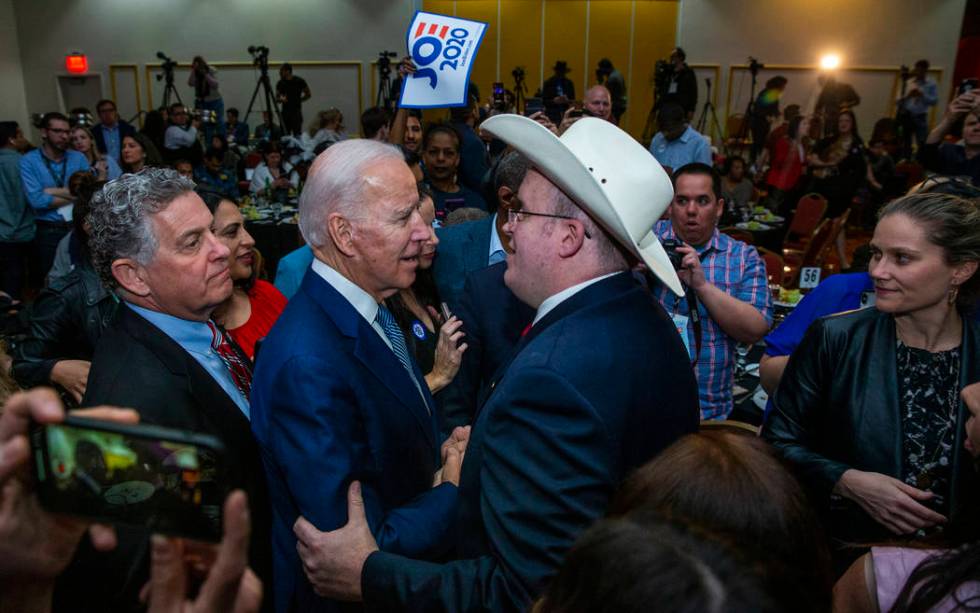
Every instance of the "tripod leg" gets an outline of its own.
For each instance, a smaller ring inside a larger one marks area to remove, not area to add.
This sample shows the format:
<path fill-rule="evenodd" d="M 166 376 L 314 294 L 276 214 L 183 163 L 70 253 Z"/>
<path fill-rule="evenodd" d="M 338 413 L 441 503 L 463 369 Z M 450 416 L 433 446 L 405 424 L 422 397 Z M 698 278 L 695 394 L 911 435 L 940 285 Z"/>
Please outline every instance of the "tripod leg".
<path fill-rule="evenodd" d="M 261 82 L 257 82 L 252 95 L 245 115 L 242 121 L 247 122 L 249 116 L 252 111 L 257 96 L 259 92 L 261 86 Z"/>

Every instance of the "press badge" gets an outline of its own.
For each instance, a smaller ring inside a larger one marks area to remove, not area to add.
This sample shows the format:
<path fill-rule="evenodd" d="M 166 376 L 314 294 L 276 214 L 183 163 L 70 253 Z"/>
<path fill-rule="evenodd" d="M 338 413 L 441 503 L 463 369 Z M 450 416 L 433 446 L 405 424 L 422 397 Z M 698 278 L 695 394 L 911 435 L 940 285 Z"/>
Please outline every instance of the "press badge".
<path fill-rule="evenodd" d="M 688 327 L 689 317 L 681 314 L 673 314 L 671 317 L 678 333 L 682 340 L 689 357 L 693 357 L 688 332 Z"/>

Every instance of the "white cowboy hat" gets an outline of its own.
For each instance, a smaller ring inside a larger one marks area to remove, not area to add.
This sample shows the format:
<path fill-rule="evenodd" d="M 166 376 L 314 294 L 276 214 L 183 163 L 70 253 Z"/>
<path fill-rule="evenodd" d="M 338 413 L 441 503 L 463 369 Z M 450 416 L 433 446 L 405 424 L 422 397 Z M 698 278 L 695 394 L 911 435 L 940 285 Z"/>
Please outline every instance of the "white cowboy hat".
<path fill-rule="evenodd" d="M 653 156 L 628 134 L 610 122 L 597 118 L 585 117 L 575 122 L 560 138 L 535 121 L 520 115 L 504 114 L 489 118 L 481 124 L 481 129 L 504 141 L 529 159 L 534 168 L 562 190 L 565 194 L 597 221 L 618 241 L 640 259 L 666 285 L 678 296 L 684 295 L 680 281 L 666 253 L 652 229 L 674 197 L 670 178 Z"/>

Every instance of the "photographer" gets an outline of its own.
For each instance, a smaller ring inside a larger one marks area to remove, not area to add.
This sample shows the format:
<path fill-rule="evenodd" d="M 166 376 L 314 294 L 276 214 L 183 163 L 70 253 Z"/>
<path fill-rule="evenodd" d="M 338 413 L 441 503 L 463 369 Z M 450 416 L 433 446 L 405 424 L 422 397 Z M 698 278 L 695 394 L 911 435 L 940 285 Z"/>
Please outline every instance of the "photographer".
<path fill-rule="evenodd" d="M 95 549 L 106 552 L 116 546 L 116 532 L 108 526 L 90 525 L 83 520 L 50 514 L 41 507 L 27 469 L 30 452 L 27 438 L 31 422 L 50 424 L 62 422 L 66 413 L 52 390 L 40 388 L 13 396 L 0 411 L 0 610 L 42 612 L 51 610 L 55 579 L 65 568 L 87 532 Z M 247 500 L 239 490 L 227 496 L 224 508 L 224 538 L 219 546 L 192 545 L 181 540 L 157 536 L 153 538 L 148 610 L 157 612 L 204 611 L 258 611 L 262 596 L 262 584 L 247 566 L 248 536 L 251 528 Z M 124 424 L 135 424 L 140 420 L 135 410 L 100 407 L 74 413 L 79 416 Z M 186 600 L 187 585 L 196 583 L 188 575 L 200 573 L 202 559 L 211 559 L 194 602 Z M 189 572 L 183 554 L 185 547 L 189 558 L 193 547 L 197 554 L 194 571 Z M 86 601 L 72 603 L 72 610 L 84 607 Z"/>
<path fill-rule="evenodd" d="M 215 112 L 215 121 L 206 121 L 204 129 L 206 142 L 210 142 L 211 136 L 216 129 L 219 134 L 225 134 L 224 114 L 224 105 L 222 96 L 219 90 L 219 83 L 217 77 L 217 71 L 213 68 L 200 56 L 195 56 L 193 60 L 190 74 L 188 78 L 188 85 L 195 88 L 195 107 Z"/>
<path fill-rule="evenodd" d="M 930 66 L 928 60 L 920 59 L 915 64 L 911 75 L 906 66 L 902 67 L 903 90 L 904 94 L 898 98 L 897 103 L 899 124 L 903 127 L 903 146 L 906 153 L 911 153 L 911 140 L 914 133 L 917 147 L 921 149 L 925 143 L 929 130 L 928 112 L 938 102 L 937 83 L 927 75 Z"/>
<path fill-rule="evenodd" d="M 929 134 L 919 152 L 919 160 L 927 169 L 940 174 L 959 176 L 969 176 L 974 185 L 980 185 L 980 91 L 972 90 L 960 95 L 951 102 L 945 115 Z M 962 121 L 962 143 L 944 143 L 944 139 Z"/>
<path fill-rule="evenodd" d="M 686 287 L 688 299 L 679 298 L 663 284 L 654 288 L 654 295 L 674 321 L 696 366 L 702 419 L 725 419 L 733 409 L 733 365 L 735 344 L 757 342 L 766 334 L 771 324 L 771 295 L 768 287 L 765 267 L 755 248 L 719 232 L 716 225 L 724 209 L 724 199 L 717 197 L 721 189 L 720 177 L 709 165 L 694 163 L 682 167 L 673 174 L 674 198 L 668 210 L 669 220 L 659 221 L 653 229 L 662 243 L 667 240 L 682 241 L 673 249 L 679 278 Z M 697 305 L 697 319 L 691 316 L 691 297 Z"/>
<path fill-rule="evenodd" d="M 570 107 L 571 101 L 575 100 L 575 92 L 574 83 L 566 77 L 570 71 L 566 61 L 558 60 L 553 67 L 554 75 L 544 82 L 541 96 L 543 100 L 545 111 L 551 121 L 556 125 L 561 123 L 563 115 Z"/>
<path fill-rule="evenodd" d="M 276 86 L 277 95 L 282 109 L 281 113 L 284 126 L 287 133 L 296 136 L 302 132 L 303 119 L 301 105 L 305 101 L 311 98 L 311 92 L 307 82 L 303 79 L 293 75 L 293 68 L 291 64 L 285 62 L 280 69 L 280 79 Z"/>
<path fill-rule="evenodd" d="M 609 59 L 605 58 L 600 60 L 596 73 L 598 83 L 605 86 L 609 93 L 611 98 L 611 113 L 613 118 L 613 122 L 618 125 L 621 117 L 625 112 L 627 107 L 627 98 L 625 81 L 621 73 L 617 70 Z"/>
<path fill-rule="evenodd" d="M 692 118 L 697 106 L 697 81 L 695 73 L 686 63 L 686 54 L 682 48 L 678 47 L 672 51 L 669 61 L 672 68 L 672 72 L 667 92 L 668 96 L 681 105 L 687 114 L 688 119 Z"/>

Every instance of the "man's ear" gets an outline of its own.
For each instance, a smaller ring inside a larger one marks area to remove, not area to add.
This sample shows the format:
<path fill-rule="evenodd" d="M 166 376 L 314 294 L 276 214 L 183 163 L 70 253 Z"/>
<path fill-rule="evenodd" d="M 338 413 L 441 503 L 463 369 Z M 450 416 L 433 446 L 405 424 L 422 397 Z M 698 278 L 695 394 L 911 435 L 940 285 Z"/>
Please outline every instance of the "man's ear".
<path fill-rule="evenodd" d="M 498 204 L 503 205 L 497 208 L 505 208 L 509 209 L 512 205 L 513 201 L 514 193 L 508 186 L 502 185 L 497 189 Z"/>
<path fill-rule="evenodd" d="M 353 227 L 350 221 L 338 213 L 332 213 L 328 216 L 327 223 L 327 230 L 330 237 L 339 252 L 349 257 L 355 255 Z"/>
<path fill-rule="evenodd" d="M 585 226 L 583 222 L 577 219 L 559 219 L 559 229 L 562 234 L 559 249 L 559 257 L 566 258 L 571 257 L 577 254 L 581 249 L 584 243 L 585 237 Z"/>
<path fill-rule="evenodd" d="M 150 295 L 150 288 L 145 279 L 145 269 L 137 262 L 130 258 L 120 258 L 112 262 L 111 267 L 112 275 L 121 288 L 134 295 L 144 297 Z"/>

